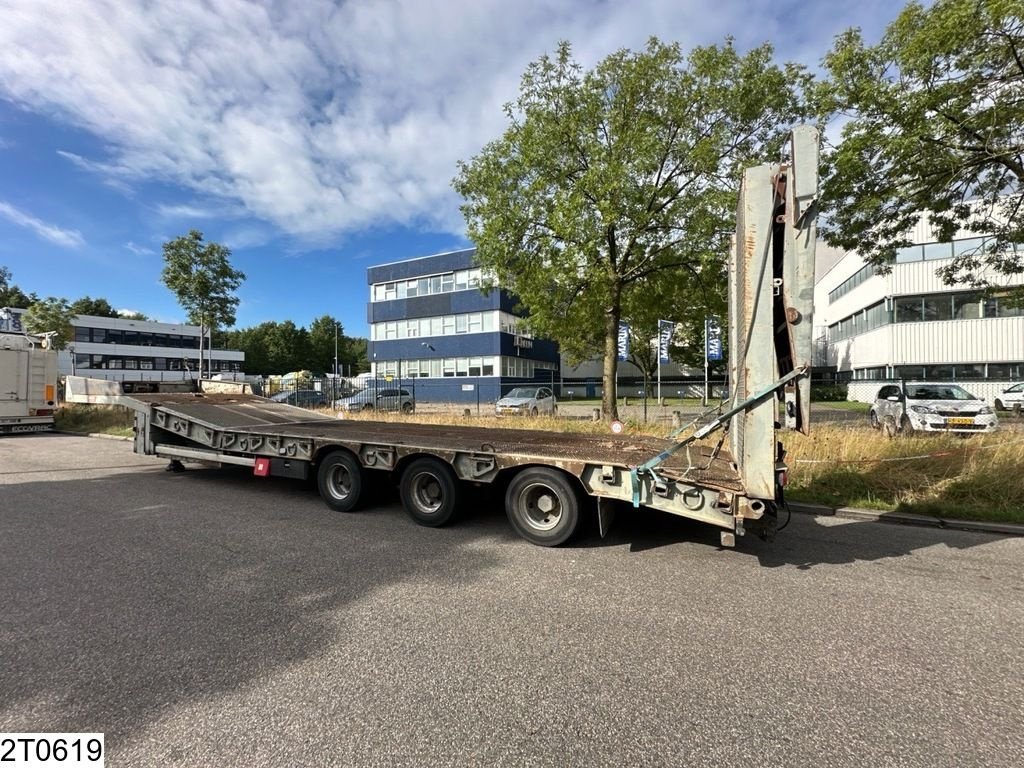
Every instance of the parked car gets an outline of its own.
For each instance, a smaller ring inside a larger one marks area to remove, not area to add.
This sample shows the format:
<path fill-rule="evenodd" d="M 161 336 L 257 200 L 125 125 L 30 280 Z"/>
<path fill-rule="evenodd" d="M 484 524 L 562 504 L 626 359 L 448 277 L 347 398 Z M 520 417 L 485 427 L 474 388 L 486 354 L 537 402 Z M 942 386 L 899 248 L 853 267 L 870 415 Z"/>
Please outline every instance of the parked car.
<path fill-rule="evenodd" d="M 335 401 L 335 407 L 342 411 L 356 411 L 371 410 L 410 413 L 415 409 L 415 398 L 408 389 L 394 387 L 377 389 L 372 387 L 357 392 L 350 396 Z"/>
<path fill-rule="evenodd" d="M 1006 389 L 996 397 L 994 402 L 996 410 L 1013 410 L 1018 407 L 1024 410 L 1024 382 L 1014 385 Z"/>
<path fill-rule="evenodd" d="M 495 403 L 495 415 L 525 415 L 536 416 L 540 414 L 553 415 L 557 414 L 557 404 L 556 399 L 550 387 L 544 386 L 524 386 L 515 388 Z"/>
<path fill-rule="evenodd" d="M 316 408 L 328 406 L 328 400 L 325 394 L 319 391 L 308 389 L 298 389 L 278 392 L 270 398 L 273 401 L 306 408 Z"/>
<path fill-rule="evenodd" d="M 894 430 L 906 433 L 917 431 L 930 432 L 953 432 L 962 434 L 994 431 L 997 427 L 997 418 L 992 408 L 960 386 L 952 383 L 916 382 L 882 386 L 869 412 L 869 419 L 873 427 L 880 428 L 888 424 Z"/>

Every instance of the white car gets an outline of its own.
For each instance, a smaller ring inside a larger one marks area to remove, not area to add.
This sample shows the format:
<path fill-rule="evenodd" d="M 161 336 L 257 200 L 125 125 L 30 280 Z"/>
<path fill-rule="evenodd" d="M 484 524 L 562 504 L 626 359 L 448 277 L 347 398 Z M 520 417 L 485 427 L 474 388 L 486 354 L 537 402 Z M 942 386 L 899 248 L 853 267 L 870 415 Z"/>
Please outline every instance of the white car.
<path fill-rule="evenodd" d="M 997 418 L 992 408 L 959 385 L 948 383 L 916 382 L 882 386 L 869 412 L 870 424 L 876 428 L 885 427 L 908 434 L 916 431 L 962 433 L 991 432 L 997 428 Z"/>
<path fill-rule="evenodd" d="M 1006 389 L 996 397 L 994 402 L 996 410 L 1013 410 L 1016 408 L 1024 409 L 1024 382 L 1014 385 Z"/>
<path fill-rule="evenodd" d="M 557 405 L 555 397 L 550 387 L 544 386 L 523 386 L 515 388 L 495 403 L 495 415 L 523 415 L 536 416 L 540 414 L 553 415 L 557 414 Z"/>

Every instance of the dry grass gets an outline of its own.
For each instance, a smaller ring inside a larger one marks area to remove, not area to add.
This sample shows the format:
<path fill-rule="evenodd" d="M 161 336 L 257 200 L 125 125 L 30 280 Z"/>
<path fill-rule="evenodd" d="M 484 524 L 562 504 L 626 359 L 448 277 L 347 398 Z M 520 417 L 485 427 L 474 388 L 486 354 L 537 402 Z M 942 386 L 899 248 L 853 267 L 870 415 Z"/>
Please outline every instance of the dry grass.
<path fill-rule="evenodd" d="M 66 404 L 59 408 L 55 416 L 56 429 L 61 431 L 84 434 L 106 434 L 122 436 L 131 436 L 134 422 L 134 416 L 131 410 L 118 406 L 89 405 L 77 404 Z"/>
<path fill-rule="evenodd" d="M 879 431 L 830 425 L 816 428 L 811 436 L 793 435 L 785 438 L 790 468 L 790 498 L 833 505 L 904 511 L 954 518 L 1024 522 L 1024 432 L 1009 430 L 964 438 L 942 435 L 887 438 Z"/>

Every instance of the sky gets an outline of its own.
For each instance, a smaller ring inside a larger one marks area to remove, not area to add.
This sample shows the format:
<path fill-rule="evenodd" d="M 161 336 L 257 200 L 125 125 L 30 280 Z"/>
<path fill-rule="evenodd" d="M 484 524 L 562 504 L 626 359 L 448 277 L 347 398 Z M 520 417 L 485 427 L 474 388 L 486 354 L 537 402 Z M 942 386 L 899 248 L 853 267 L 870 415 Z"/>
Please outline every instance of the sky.
<path fill-rule="evenodd" d="M 248 276 L 239 290 L 238 327 L 288 319 L 305 326 L 324 313 L 338 318 L 349 336 L 366 336 L 367 267 L 470 246 L 451 182 L 459 160 L 469 160 L 508 126 L 501 106 L 515 99 L 525 66 L 568 40 L 578 61 L 588 68 L 619 48 L 641 49 L 651 35 L 689 48 L 733 39 L 741 52 L 767 41 L 774 45 L 777 59 L 817 68 L 836 34 L 855 26 L 873 43 L 901 8 L 889 0 L 796 2 L 792 0 L 565 0 L 444 0 L 0 0 L 0 261 L 23 291 L 73 300 L 88 295 L 169 323 L 185 319 L 173 295 L 160 281 L 162 243 L 195 229 L 232 249 L 231 263 Z"/>

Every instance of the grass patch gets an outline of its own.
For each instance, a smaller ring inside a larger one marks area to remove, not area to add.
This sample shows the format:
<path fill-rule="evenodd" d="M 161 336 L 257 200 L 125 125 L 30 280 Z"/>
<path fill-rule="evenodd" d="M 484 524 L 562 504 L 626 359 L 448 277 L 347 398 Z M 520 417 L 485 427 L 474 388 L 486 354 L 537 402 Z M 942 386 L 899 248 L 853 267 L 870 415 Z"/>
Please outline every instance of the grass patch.
<path fill-rule="evenodd" d="M 872 404 L 854 401 L 825 401 L 813 403 L 813 407 L 817 407 L 823 410 L 837 410 L 867 413 Z"/>
<path fill-rule="evenodd" d="M 85 434 L 105 434 L 130 437 L 133 433 L 134 417 L 132 410 L 119 406 L 67 404 L 58 409 L 55 418 L 56 429 L 60 431 Z"/>
<path fill-rule="evenodd" d="M 1024 523 L 1024 476 L 1019 469 L 1024 465 L 1024 435 L 1006 432 L 962 438 L 944 435 L 889 438 L 873 430 L 826 426 L 817 428 L 811 436 L 793 435 L 785 438 L 790 468 L 789 498 L 832 505 L 926 514 L 949 518 Z"/>

